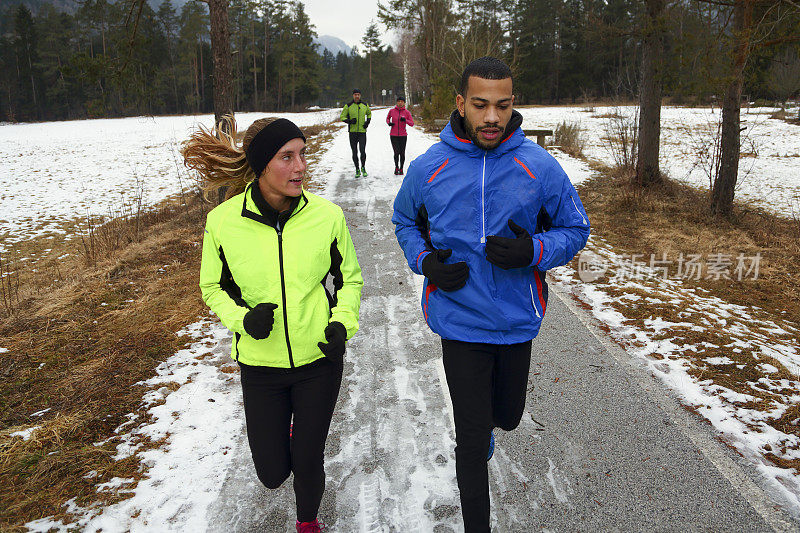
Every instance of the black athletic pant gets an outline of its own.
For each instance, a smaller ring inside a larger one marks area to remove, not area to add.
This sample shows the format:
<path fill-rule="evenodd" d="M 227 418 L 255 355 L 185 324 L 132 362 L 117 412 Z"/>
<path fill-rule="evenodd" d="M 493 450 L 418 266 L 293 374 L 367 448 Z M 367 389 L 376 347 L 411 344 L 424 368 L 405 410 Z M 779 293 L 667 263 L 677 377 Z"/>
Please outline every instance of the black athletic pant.
<path fill-rule="evenodd" d="M 524 411 L 531 354 L 531 341 L 510 345 L 499 345 L 442 340 L 443 360 L 447 382 L 453 406 L 456 437 L 456 471 L 465 528 L 465 533 L 488 533 L 490 529 L 490 509 L 487 459 L 491 428 L 498 427 L 508 431 L 517 427 Z"/>
<path fill-rule="evenodd" d="M 240 363 L 247 433 L 251 452 L 259 480 L 270 489 L 278 488 L 288 477 L 291 471 L 294 475 L 294 490 L 296 499 L 297 519 L 302 522 L 313 521 L 316 517 L 324 490 L 325 478 L 323 459 L 325 444 L 342 377 L 342 367 L 324 358 L 307 365 L 291 369 L 251 366 Z M 292 438 L 288 433 L 293 414 Z"/>
<path fill-rule="evenodd" d="M 402 169 L 404 165 L 405 159 L 405 152 L 407 141 L 407 136 L 398 136 L 390 135 L 391 144 L 393 149 L 394 155 L 394 163 L 396 168 Z"/>
<path fill-rule="evenodd" d="M 352 157 L 357 172 L 360 169 L 359 164 L 358 151 L 360 148 L 360 156 L 361 168 L 365 167 L 366 155 L 365 151 L 366 139 L 366 132 L 350 132 L 349 134 Z"/>

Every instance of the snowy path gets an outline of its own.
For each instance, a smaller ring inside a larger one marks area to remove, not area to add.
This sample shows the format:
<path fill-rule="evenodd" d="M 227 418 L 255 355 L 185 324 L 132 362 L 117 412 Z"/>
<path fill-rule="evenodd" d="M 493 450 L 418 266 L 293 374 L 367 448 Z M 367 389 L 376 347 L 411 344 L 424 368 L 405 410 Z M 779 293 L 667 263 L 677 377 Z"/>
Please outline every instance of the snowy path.
<path fill-rule="evenodd" d="M 554 283 L 544 324 L 534 344 L 526 412 L 517 431 L 498 434 L 496 454 L 490 463 L 494 531 L 684 531 L 688 530 L 795 531 L 800 530 L 765 494 L 754 468 L 718 441 L 710 427 L 685 410 L 642 361 L 609 342 L 589 313 L 575 305 L 566 288 Z M 420 278 L 411 274 L 393 235 L 391 204 L 401 180 L 392 174 L 391 148 L 382 128 L 385 111 L 376 111 L 367 146 L 369 178 L 353 179 L 347 133 L 341 129 L 313 169 L 316 182 L 325 184 L 319 193 L 343 206 L 365 278 L 360 331 L 349 343 L 343 383 L 326 450 L 327 488 L 319 514 L 333 533 L 463 532 L 454 469 L 454 434 L 442 368 L 440 343 L 425 325 L 419 306 Z M 229 358 L 230 336 L 219 324 L 202 323 L 193 328 L 200 340 L 162 365 L 161 375 L 149 381 L 184 383 L 178 390 L 156 389 L 150 400 L 166 395 L 167 403 L 152 410 L 156 423 L 135 430 L 156 439 L 171 435 L 163 448 L 147 451 L 148 474 L 130 499 L 102 510 L 93 508 L 78 525 L 84 531 L 138 531 L 294 532 L 294 503 L 291 480 L 272 492 L 262 487 L 255 476 L 244 429 L 238 377 Z M 436 138 L 411 130 L 407 152 L 411 158 L 423 152 Z M 68 529 L 46 519 L 28 525 L 39 531 Z M 588 171 L 572 164 L 570 177 L 583 179 Z"/>
<path fill-rule="evenodd" d="M 678 404 L 642 367 L 632 363 L 629 356 L 601 342 L 558 297 L 552 297 L 543 331 L 535 342 L 527 412 L 518 431 L 498 435 L 497 453 L 490 464 L 494 529 L 500 533 L 526 525 L 554 531 L 686 529 L 794 530 L 755 484 L 748 468 Z M 409 271 L 392 233 L 391 201 L 400 181 L 392 175 L 390 144 L 371 132 L 368 150 L 369 179 L 352 179 L 346 133 L 341 131 L 319 166 L 329 176 L 324 194 L 344 207 L 365 277 L 360 332 L 349 343 L 345 376 L 326 454 L 327 488 L 320 514 L 334 532 L 436 532 L 463 531 L 456 488 L 453 447 L 454 436 L 441 364 L 439 339 L 429 331 L 420 314 L 418 281 Z M 290 482 L 274 492 L 257 486 L 244 436 L 240 437 L 237 461 L 209 513 L 209 531 L 290 531 L 294 508 Z M 414 133 L 409 141 L 409 154 L 420 154 L 431 138 Z"/>

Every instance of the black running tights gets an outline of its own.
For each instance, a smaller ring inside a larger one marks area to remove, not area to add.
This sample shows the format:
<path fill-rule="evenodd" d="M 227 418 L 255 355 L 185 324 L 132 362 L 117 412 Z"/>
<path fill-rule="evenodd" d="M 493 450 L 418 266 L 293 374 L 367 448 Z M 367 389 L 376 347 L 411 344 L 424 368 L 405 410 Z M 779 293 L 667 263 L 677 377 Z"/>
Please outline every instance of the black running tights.
<path fill-rule="evenodd" d="M 405 159 L 405 152 L 407 141 L 407 136 L 397 136 L 391 135 L 390 138 L 394 154 L 394 163 L 396 168 L 402 169 L 404 165 Z"/>
<path fill-rule="evenodd" d="M 357 172 L 359 169 L 359 163 L 358 152 L 360 148 L 360 156 L 361 168 L 365 167 L 366 158 L 365 147 L 367 138 L 366 137 L 366 132 L 350 132 L 349 135 L 353 161 Z"/>
<path fill-rule="evenodd" d="M 246 423 L 249 443 L 258 478 L 269 489 L 278 488 L 293 472 L 297 517 L 300 522 L 312 521 L 316 518 L 325 486 L 324 459 L 325 444 L 342 377 L 342 367 L 324 358 L 310 364 L 292 369 L 281 369 L 240 364 Z M 293 416 L 292 438 L 288 434 Z"/>
<path fill-rule="evenodd" d="M 465 528 L 465 533 L 488 533 L 490 529 L 490 510 L 487 461 L 490 429 L 497 427 L 510 431 L 518 426 L 525 407 L 531 351 L 531 341 L 510 345 L 499 345 L 453 341 L 442 339 L 443 360 L 447 382 L 453 406 L 456 437 L 455 457 L 457 479 Z"/>

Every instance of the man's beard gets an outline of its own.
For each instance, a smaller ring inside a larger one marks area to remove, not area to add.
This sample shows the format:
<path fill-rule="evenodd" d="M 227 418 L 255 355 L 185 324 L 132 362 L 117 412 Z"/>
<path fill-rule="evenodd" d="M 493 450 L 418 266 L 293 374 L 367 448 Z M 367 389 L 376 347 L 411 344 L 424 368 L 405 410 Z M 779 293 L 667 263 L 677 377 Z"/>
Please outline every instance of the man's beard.
<path fill-rule="evenodd" d="M 480 128 L 475 128 L 465 115 L 463 119 L 466 132 L 470 139 L 475 145 L 484 150 L 491 150 L 499 146 L 505 137 L 505 127 L 501 128 L 497 125 L 484 126 L 487 128 L 489 127 L 501 129 L 500 133 L 495 140 L 487 142 L 482 140 L 479 135 Z"/>

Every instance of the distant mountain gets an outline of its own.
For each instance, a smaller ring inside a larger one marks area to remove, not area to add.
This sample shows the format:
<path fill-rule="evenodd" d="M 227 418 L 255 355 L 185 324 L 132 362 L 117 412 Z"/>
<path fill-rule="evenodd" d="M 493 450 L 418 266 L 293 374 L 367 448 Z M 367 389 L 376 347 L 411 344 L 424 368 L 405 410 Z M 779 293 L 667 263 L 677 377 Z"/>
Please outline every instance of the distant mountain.
<path fill-rule="evenodd" d="M 320 56 L 325 48 L 335 56 L 340 52 L 344 52 L 346 56 L 351 54 L 351 48 L 340 38 L 328 35 L 323 35 L 314 39 L 314 43 L 317 47 L 317 50 Z"/>

